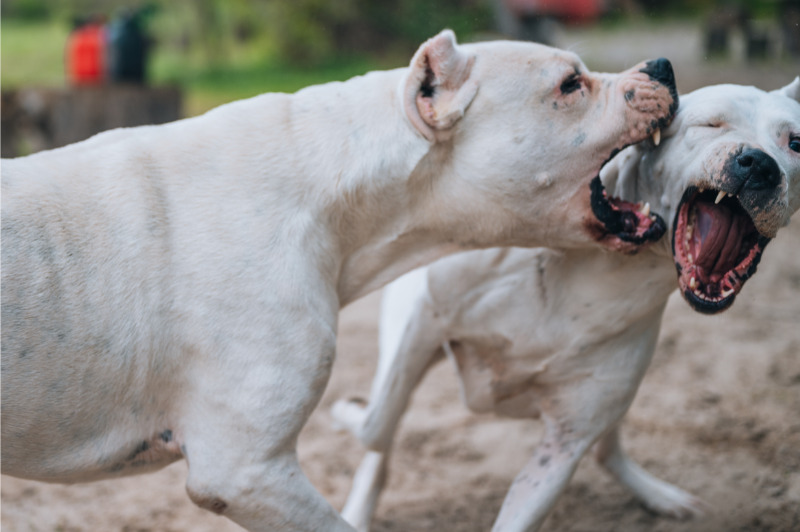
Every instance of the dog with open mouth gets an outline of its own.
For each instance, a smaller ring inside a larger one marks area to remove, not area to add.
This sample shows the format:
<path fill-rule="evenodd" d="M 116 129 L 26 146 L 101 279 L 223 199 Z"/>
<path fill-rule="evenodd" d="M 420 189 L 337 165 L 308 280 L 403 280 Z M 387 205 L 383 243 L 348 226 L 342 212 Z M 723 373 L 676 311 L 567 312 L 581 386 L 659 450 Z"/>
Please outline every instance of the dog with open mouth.
<path fill-rule="evenodd" d="M 385 288 L 380 321 L 380 357 L 369 403 L 356 399 L 336 401 L 332 413 L 337 423 L 351 431 L 369 450 L 358 470 L 342 515 L 360 531 L 367 531 L 388 473 L 388 461 L 394 435 L 415 386 L 435 361 L 447 357 L 459 372 L 463 400 L 471 410 L 521 418 L 542 418 L 545 422 L 545 436 L 511 486 L 493 529 L 498 532 L 537 530 L 568 483 L 581 457 L 593 447 L 597 461 L 653 511 L 680 519 L 702 513 L 702 500 L 647 473 L 627 456 L 620 443 L 618 426 L 632 401 L 653 355 L 667 298 L 677 286 L 690 306 L 698 312 L 713 313 L 727 309 L 755 271 L 765 246 L 800 207 L 800 78 L 782 89 L 768 93 L 755 88 L 730 85 L 710 86 L 681 97 L 681 106 L 672 125 L 656 140 L 630 147 L 617 155 L 591 184 L 593 205 L 600 217 L 615 218 L 619 227 L 634 226 L 633 212 L 649 218 L 655 211 L 665 214 L 638 236 L 663 225 L 667 237 L 629 256 L 588 249 L 503 248 L 461 253 L 405 275 Z M 616 196 L 610 199 L 603 185 Z"/>
<path fill-rule="evenodd" d="M 575 54 L 532 43 L 502 41 L 460 44 L 447 29 L 421 45 L 408 67 L 368 73 L 349 80 L 308 87 L 293 94 L 266 94 L 221 106 L 200 116 L 161 125 L 112 130 L 77 144 L 2 162 L 2 473 L 49 482 L 82 482 L 152 471 L 182 458 L 188 462 L 187 493 L 194 503 L 254 531 L 341 531 L 352 530 L 305 477 L 296 454 L 297 437 L 324 390 L 334 362 L 339 308 L 416 267 L 456 251 L 499 245 L 546 245 L 565 239 L 577 246 L 635 249 L 627 233 L 647 230 L 653 218 L 637 215 L 635 222 L 609 229 L 592 213 L 588 184 L 612 152 L 650 137 L 669 124 L 678 101 L 668 60 L 646 62 L 617 75 L 590 72 Z"/>

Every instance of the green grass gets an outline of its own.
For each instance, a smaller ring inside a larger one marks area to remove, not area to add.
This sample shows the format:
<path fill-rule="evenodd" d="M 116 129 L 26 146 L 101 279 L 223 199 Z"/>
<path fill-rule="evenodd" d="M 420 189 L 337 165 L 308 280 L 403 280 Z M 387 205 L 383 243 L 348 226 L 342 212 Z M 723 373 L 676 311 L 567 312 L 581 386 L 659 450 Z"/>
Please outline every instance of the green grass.
<path fill-rule="evenodd" d="M 0 86 L 3 90 L 28 86 L 61 86 L 65 83 L 64 60 L 64 48 L 69 32 L 69 25 L 57 21 L 29 22 L 3 18 L 0 22 Z"/>
<path fill-rule="evenodd" d="M 200 50 L 183 50 L 165 41 L 156 45 L 151 59 L 149 71 L 150 82 L 155 85 L 178 85 L 184 89 L 184 115 L 192 116 L 227 102 L 267 92 L 293 92 L 305 86 L 336 80 L 343 80 L 374 69 L 402 66 L 401 62 L 390 63 L 364 58 L 343 58 L 324 65 L 305 68 L 288 65 L 268 58 L 268 53 L 259 53 L 259 46 L 268 49 L 268 44 L 253 42 L 245 48 L 231 50 L 226 57 L 215 66 L 209 66 Z M 38 22 L 27 22 L 4 18 L 0 22 L 0 58 L 1 62 L 0 87 L 5 90 L 29 86 L 59 87 L 65 86 L 64 59 L 64 48 L 69 32 L 68 23 L 57 20 Z"/>
<path fill-rule="evenodd" d="M 271 64 L 257 64 L 245 67 L 223 68 L 210 69 L 193 73 L 183 80 L 183 85 L 186 89 L 186 111 L 190 116 L 229 101 L 250 97 L 265 92 L 294 92 L 306 86 L 337 80 L 344 80 L 379 67 L 375 62 L 353 59 L 307 69 L 303 69 Z"/>

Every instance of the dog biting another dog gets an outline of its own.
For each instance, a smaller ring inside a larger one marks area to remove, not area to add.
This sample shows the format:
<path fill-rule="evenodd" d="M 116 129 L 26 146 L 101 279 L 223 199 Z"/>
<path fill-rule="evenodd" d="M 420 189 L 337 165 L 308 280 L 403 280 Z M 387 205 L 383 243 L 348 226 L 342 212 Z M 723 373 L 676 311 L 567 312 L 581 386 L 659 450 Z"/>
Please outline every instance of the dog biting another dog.
<path fill-rule="evenodd" d="M 752 87 L 725 85 L 707 87 L 681 97 L 681 105 L 671 126 L 663 131 L 660 147 L 646 142 L 624 150 L 604 168 L 602 179 L 609 191 L 647 211 L 663 212 L 670 221 L 668 237 L 630 257 L 594 249 L 497 248 L 456 254 L 402 276 L 384 290 L 380 323 L 380 357 L 369 403 L 342 399 L 333 405 L 333 417 L 370 449 L 359 467 L 342 515 L 360 531 L 367 531 L 386 477 L 393 436 L 416 385 L 433 363 L 445 357 L 453 361 L 459 374 L 463 400 L 471 410 L 524 418 L 542 418 L 546 424 L 543 439 L 512 484 L 493 529 L 500 532 L 537 530 L 569 481 L 581 457 L 593 446 L 596 459 L 649 508 L 664 515 L 683 518 L 703 512 L 704 502 L 646 472 L 626 455 L 619 442 L 618 425 L 631 403 L 653 354 L 668 296 L 675 290 L 676 267 L 679 289 L 690 306 L 701 313 L 719 313 L 730 306 L 756 268 L 766 244 L 800 207 L 800 80 L 770 94 Z M 598 197 L 607 194 L 595 182 Z M 616 208 L 616 199 L 604 208 Z"/>
<path fill-rule="evenodd" d="M 346 81 L 307 88 L 293 95 L 269 94 L 222 106 L 201 116 L 164 125 L 115 130 L 67 147 L 2 162 L 2 473 L 37 480 L 76 483 L 150 471 L 184 457 L 188 463 L 187 493 L 198 506 L 222 514 L 250 530 L 352 530 L 302 474 L 296 455 L 296 438 L 325 388 L 334 358 L 339 307 L 416 267 L 455 251 L 501 245 L 545 245 L 565 242 L 576 247 L 600 246 L 629 252 L 660 235 L 662 221 L 606 196 L 594 202 L 589 184 L 614 152 L 659 134 L 669 124 L 678 102 L 672 70 L 667 60 L 655 60 L 616 75 L 590 73 L 575 54 L 529 43 L 499 42 L 459 45 L 449 30 L 422 44 L 408 68 L 369 74 Z"/>

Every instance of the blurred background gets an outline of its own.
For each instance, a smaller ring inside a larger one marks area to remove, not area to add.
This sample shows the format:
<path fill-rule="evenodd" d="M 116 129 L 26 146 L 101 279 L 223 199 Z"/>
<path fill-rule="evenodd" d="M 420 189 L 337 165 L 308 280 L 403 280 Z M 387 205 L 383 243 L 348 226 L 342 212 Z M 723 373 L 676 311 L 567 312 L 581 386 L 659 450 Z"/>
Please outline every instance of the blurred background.
<path fill-rule="evenodd" d="M 404 67 L 419 44 L 445 27 L 453 28 L 462 42 L 499 38 L 532 40 L 576 51 L 593 70 L 619 71 L 647 58 L 666 56 L 674 62 L 680 90 L 684 92 L 706 84 L 724 82 L 755 84 L 768 90 L 785 84 L 800 72 L 800 0 L 439 0 L 398 0 L 390 3 L 360 0 L 2 0 L 1 11 L 2 155 L 14 156 L 77 141 L 105 128 L 156 123 L 199 114 L 221 103 L 271 91 L 294 91 L 309 84 L 345 79 L 372 69 Z"/>

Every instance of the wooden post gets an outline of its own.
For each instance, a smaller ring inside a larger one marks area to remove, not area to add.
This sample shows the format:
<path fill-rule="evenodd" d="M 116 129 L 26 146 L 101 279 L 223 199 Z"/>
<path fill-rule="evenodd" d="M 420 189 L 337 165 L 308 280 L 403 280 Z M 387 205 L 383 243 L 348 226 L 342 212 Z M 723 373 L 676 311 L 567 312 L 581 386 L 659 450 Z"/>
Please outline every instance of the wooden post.
<path fill-rule="evenodd" d="M 82 140 L 107 129 L 169 122 L 181 118 L 182 95 L 180 89 L 172 87 L 148 87 L 140 85 L 113 84 L 90 87 L 79 87 L 64 89 L 25 89 L 2 93 L 2 130 L 0 140 L 3 157 L 12 157 L 61 146 Z"/>

